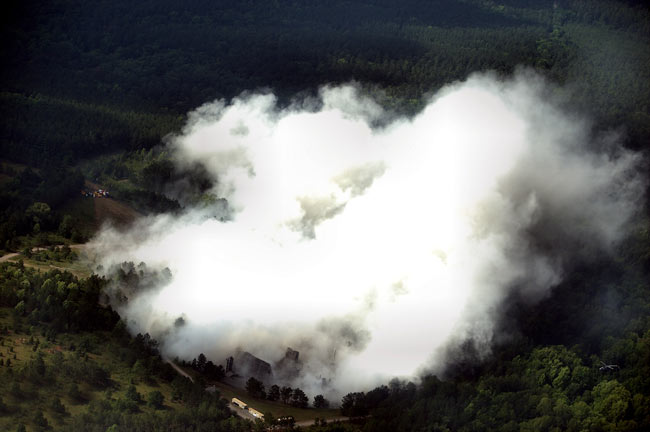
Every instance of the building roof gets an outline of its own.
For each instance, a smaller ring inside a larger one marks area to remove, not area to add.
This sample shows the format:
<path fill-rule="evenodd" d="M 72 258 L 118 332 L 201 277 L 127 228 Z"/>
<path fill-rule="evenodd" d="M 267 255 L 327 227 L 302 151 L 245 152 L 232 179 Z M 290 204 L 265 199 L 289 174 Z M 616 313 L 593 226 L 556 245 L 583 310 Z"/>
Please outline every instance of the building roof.
<path fill-rule="evenodd" d="M 237 398 L 232 398 L 232 403 L 241 406 L 246 407 L 247 405 L 247 404 Z"/>
<path fill-rule="evenodd" d="M 254 409 L 249 407 L 248 410 L 252 415 L 258 418 L 263 419 L 264 417 L 264 415 L 260 412 Z"/>

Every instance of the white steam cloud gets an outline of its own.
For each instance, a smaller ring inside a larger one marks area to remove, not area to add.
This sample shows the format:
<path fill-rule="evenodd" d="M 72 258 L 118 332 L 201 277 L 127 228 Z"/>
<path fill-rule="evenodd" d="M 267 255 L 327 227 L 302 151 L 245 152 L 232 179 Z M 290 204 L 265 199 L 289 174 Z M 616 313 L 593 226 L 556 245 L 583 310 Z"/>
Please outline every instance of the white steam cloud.
<path fill-rule="evenodd" d="M 454 338 L 472 337 L 484 351 L 489 349 L 500 304 L 514 289 L 533 301 L 546 295 L 561 279 L 569 261 L 612 246 L 620 239 L 641 198 L 643 180 L 635 173 L 640 158 L 620 148 L 614 137 L 593 138 L 587 122 L 561 111 L 542 98 L 547 86 L 533 74 L 524 73 L 504 82 L 484 73 L 443 89 L 414 118 L 391 118 L 379 105 L 350 86 L 322 88 L 318 102 L 279 109 L 272 94 L 257 94 L 208 104 L 191 113 L 182 134 L 167 142 L 179 166 L 202 163 L 217 181 L 213 194 L 229 201 L 227 220 L 215 217 L 215 209 L 205 205 L 176 216 L 164 215 L 143 219 L 126 233 L 106 228 L 93 242 L 105 268 L 120 261 L 146 262 L 148 266 L 169 268 L 173 276 L 169 284 L 133 297 L 120 311 L 133 329 L 162 339 L 165 354 L 190 359 L 202 351 L 217 364 L 240 348 L 272 363 L 282 358 L 287 346 L 299 351 L 304 366 L 292 383 L 313 394 L 339 394 L 368 387 L 395 376 L 412 377 L 424 365 L 436 365 L 438 350 Z M 171 325 L 179 315 L 185 317 L 185 326 Z M 328 388 L 321 389 L 321 378 L 332 379 Z"/>

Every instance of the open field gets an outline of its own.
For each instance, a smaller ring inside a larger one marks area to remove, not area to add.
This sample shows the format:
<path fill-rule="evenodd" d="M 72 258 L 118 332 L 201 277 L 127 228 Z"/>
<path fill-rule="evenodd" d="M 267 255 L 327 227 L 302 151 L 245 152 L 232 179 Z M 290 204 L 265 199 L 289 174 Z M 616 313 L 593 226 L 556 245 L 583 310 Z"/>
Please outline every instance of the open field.
<path fill-rule="evenodd" d="M 95 218 L 96 222 L 100 225 L 106 222 L 111 222 L 119 226 L 129 225 L 141 215 L 139 213 L 127 205 L 111 198 L 91 198 L 94 200 Z"/>
<path fill-rule="evenodd" d="M 57 269 L 63 271 L 67 271 L 80 278 L 84 278 L 88 277 L 92 274 L 92 270 L 84 263 L 80 261 L 67 262 L 63 261 L 37 261 L 29 259 L 26 259 L 21 255 L 8 260 L 11 261 L 18 261 L 19 259 L 23 259 L 23 264 L 27 267 L 31 267 L 43 271 L 48 271 Z"/>
<path fill-rule="evenodd" d="M 93 201 L 94 209 L 94 219 L 95 227 L 99 228 L 102 224 L 107 222 L 112 223 L 118 226 L 127 226 L 141 216 L 136 210 L 124 203 L 108 197 L 101 197 L 93 198 L 84 196 L 83 200 L 89 200 Z M 85 185 L 89 190 L 105 189 L 104 187 L 86 180 Z"/>
<path fill-rule="evenodd" d="M 80 231 L 85 238 L 89 238 L 105 223 L 111 223 L 117 226 L 127 226 L 142 215 L 125 203 L 109 197 L 91 197 L 79 196 L 67 201 L 59 211 L 63 214 L 68 214 L 72 216 L 74 220 L 76 229 Z M 90 191 L 104 188 L 100 185 L 86 181 L 84 186 Z"/>
<path fill-rule="evenodd" d="M 91 262 L 85 254 L 84 245 L 78 244 L 68 246 L 78 254 L 78 258 L 71 261 L 65 260 L 27 258 L 21 253 L 9 253 L 0 257 L 0 262 L 8 261 L 13 262 L 23 261 L 23 265 L 43 271 L 48 271 L 56 269 L 63 271 L 68 271 L 78 277 L 81 278 L 89 277 L 93 272 L 91 268 Z M 34 248 L 33 251 L 43 250 L 46 248 Z"/>

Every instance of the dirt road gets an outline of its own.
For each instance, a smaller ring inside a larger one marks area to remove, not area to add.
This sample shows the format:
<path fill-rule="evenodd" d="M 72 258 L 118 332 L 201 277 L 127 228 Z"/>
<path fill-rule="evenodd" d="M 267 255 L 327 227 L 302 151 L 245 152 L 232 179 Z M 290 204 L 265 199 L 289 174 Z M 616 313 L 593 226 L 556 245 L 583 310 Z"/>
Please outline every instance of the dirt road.
<path fill-rule="evenodd" d="M 118 226 L 128 226 L 141 217 L 141 214 L 127 204 L 109 197 L 97 197 L 93 198 L 95 225 L 98 229 L 106 221 L 110 221 Z M 85 187 L 91 190 L 106 189 L 103 186 L 86 180 Z"/>
<path fill-rule="evenodd" d="M 256 418 L 249 412 L 238 407 L 229 402 L 228 406 L 236 415 L 240 417 L 248 420 L 255 421 Z M 169 359 L 165 359 L 165 362 L 169 363 L 174 369 L 178 373 L 193 382 L 193 378 L 171 360 Z"/>
<path fill-rule="evenodd" d="M 4 262 L 9 260 L 21 254 L 19 253 L 11 253 L 4 255 L 1 257 L 0 258 L 0 262 Z"/>
<path fill-rule="evenodd" d="M 43 262 L 27 259 L 19 252 L 3 255 L 0 259 L 0 263 L 5 262 L 16 262 L 22 259 L 25 267 L 28 267 L 43 271 L 48 271 L 54 269 L 71 272 L 71 273 L 80 278 L 84 278 L 90 276 L 92 272 L 91 268 L 83 264 L 84 259 L 76 260 L 74 262 L 62 264 L 62 266 L 57 265 L 51 261 Z M 72 249 L 83 254 L 85 248 L 85 244 L 68 245 Z M 36 248 L 32 248 L 32 252 L 47 249 L 44 247 L 38 247 Z M 54 245 L 60 247 L 64 245 Z"/>
<path fill-rule="evenodd" d="M 169 363 L 179 374 L 187 378 L 192 382 L 194 382 L 193 378 L 183 370 L 171 360 L 169 359 L 165 359 L 165 362 Z"/>
<path fill-rule="evenodd" d="M 0 257 L 0 262 L 3 262 L 8 261 L 22 254 L 19 252 L 14 252 L 12 253 L 6 254 Z M 68 246 L 72 249 L 78 250 L 82 250 L 85 246 L 85 244 L 74 244 Z M 47 249 L 47 247 L 37 247 L 30 250 L 33 252 Z M 63 245 L 53 245 L 56 247 L 61 247 L 65 245 Z"/>

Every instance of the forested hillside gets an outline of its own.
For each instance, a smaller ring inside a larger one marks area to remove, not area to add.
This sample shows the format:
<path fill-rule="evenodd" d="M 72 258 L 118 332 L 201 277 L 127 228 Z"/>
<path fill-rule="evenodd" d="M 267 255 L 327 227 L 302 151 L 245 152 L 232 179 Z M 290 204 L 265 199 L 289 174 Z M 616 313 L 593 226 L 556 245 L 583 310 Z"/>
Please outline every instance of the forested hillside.
<path fill-rule="evenodd" d="M 109 189 L 113 197 L 143 214 L 181 211 L 184 206 L 219 199 L 206 193 L 214 182 L 199 165 L 177 169 L 160 145 L 167 134 L 181 131 L 188 111 L 213 100 L 258 90 L 274 92 L 284 105 L 296 97 L 314 94 L 321 85 L 354 81 L 386 107 L 405 115 L 415 114 L 435 90 L 478 71 L 493 71 L 504 77 L 521 67 L 532 68 L 553 83 L 552 101 L 590 117 L 596 131 L 616 131 L 628 148 L 650 152 L 650 14 L 646 1 L 584 0 L 334 0 L 320 3 L 307 0 L 182 0 L 88 0 L 7 0 L 0 5 L 0 255 L 20 251 L 26 259 L 37 245 L 83 243 L 92 233 L 92 204 L 79 196 L 90 180 Z M 627 240 L 615 250 L 576 267 L 548 297 L 533 305 L 519 298 L 508 299 L 500 326 L 509 337 L 496 343 L 489 358 L 478 357 L 471 343 L 451 347 L 445 376 L 426 376 L 417 384 L 395 380 L 373 390 L 345 395 L 340 412 L 354 422 L 309 427 L 315 431 L 478 431 L 501 430 L 637 431 L 650 430 L 650 227 L 647 201 L 644 214 L 639 215 Z M 256 426 L 232 415 L 222 399 L 174 373 L 162 360 L 155 342 L 146 335 L 130 336 L 116 312 L 98 303 L 107 281 L 96 276 L 80 279 L 64 271 L 41 272 L 17 263 L 1 263 L 0 268 L 0 429 L 105 431 L 148 430 L 249 430 Z"/>
<path fill-rule="evenodd" d="M 80 280 L 69 273 L 56 270 L 43 273 L 19 264 L 0 263 L 0 421 L 0 429 L 9 430 L 130 431 L 160 430 L 163 425 L 181 430 L 229 431 L 250 429 L 247 424 L 232 415 L 218 394 L 204 391 L 203 386 L 178 375 L 160 356 L 156 342 L 147 335 L 130 336 L 118 315 L 109 308 L 99 305 L 101 293 L 107 281 L 94 276 Z"/>

